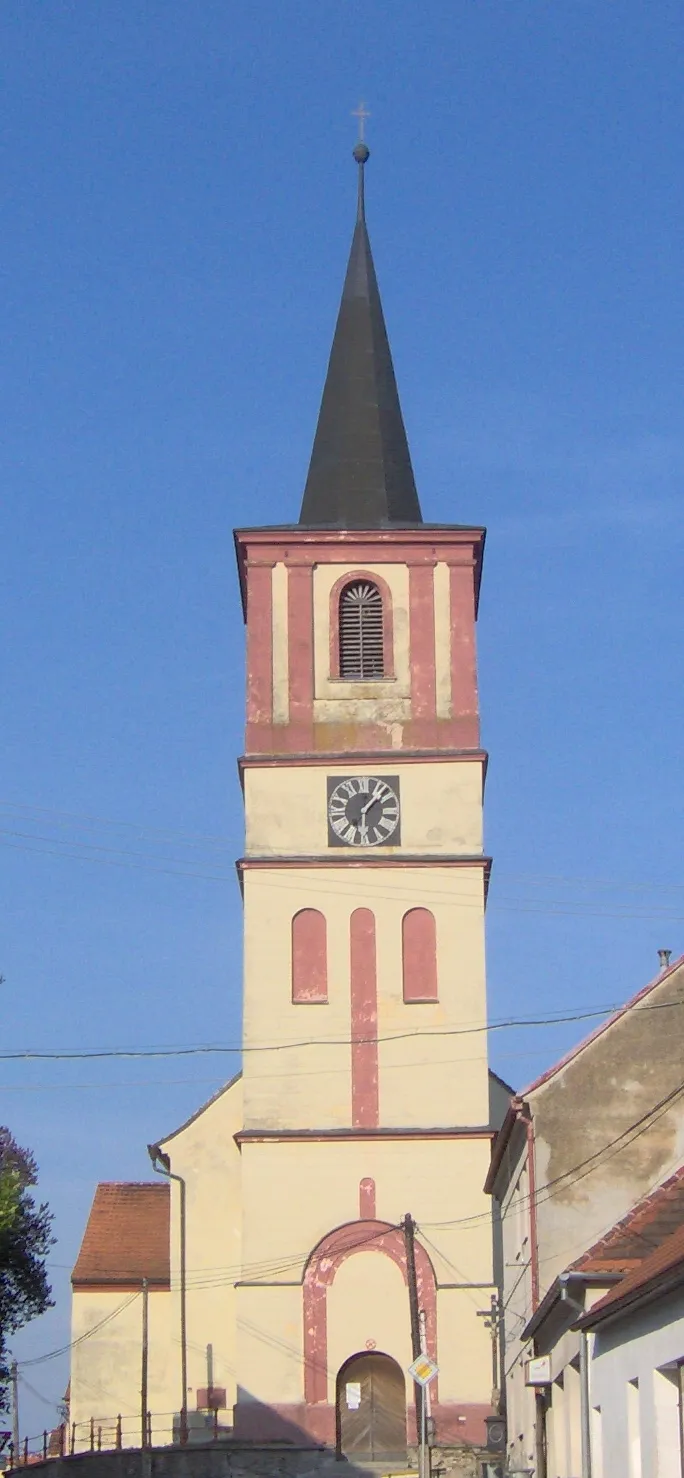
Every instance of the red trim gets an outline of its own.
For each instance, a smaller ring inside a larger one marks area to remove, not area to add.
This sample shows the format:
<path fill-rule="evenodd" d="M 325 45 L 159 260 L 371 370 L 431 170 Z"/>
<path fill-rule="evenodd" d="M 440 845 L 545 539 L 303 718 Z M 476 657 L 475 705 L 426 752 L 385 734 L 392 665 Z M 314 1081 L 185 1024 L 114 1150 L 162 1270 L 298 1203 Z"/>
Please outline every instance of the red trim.
<path fill-rule="evenodd" d="M 352 1124 L 354 1128 L 376 1128 L 379 1121 L 377 1019 L 376 939 L 374 914 L 368 908 L 358 908 L 351 915 L 350 926 L 351 1048 L 351 1074 Z"/>
<path fill-rule="evenodd" d="M 393 680 L 395 675 L 394 665 L 393 609 L 391 589 L 387 582 L 379 575 L 361 569 L 347 572 L 337 580 L 330 591 L 329 604 L 329 632 L 330 678 L 341 680 L 339 653 L 340 598 L 344 589 L 350 584 L 358 580 L 363 580 L 375 585 L 380 592 L 382 600 L 383 642 L 383 676 L 373 681 Z M 352 678 L 343 681 L 354 681 Z"/>
<path fill-rule="evenodd" d="M 434 571 L 434 565 L 410 565 L 409 572 L 410 653 L 411 683 L 411 711 L 413 719 L 434 719 L 436 715 L 436 667 L 435 644 Z"/>
<path fill-rule="evenodd" d="M 478 722 L 478 704 L 475 635 L 476 611 L 472 569 L 452 564 L 450 570 L 451 654 L 451 696 L 453 717 Z"/>
<path fill-rule="evenodd" d="M 296 559 L 301 562 L 362 564 L 435 562 L 439 558 L 451 563 L 468 563 L 473 570 L 476 601 L 479 595 L 486 532 L 482 527 L 424 526 L 411 530 L 346 531 L 338 530 L 306 530 L 295 526 L 235 530 L 234 535 L 243 607 L 246 603 L 245 565 L 252 550 L 259 550 L 258 557 L 290 562 L 290 549 L 294 549 Z"/>
<path fill-rule="evenodd" d="M 327 928 L 325 916 L 318 909 L 306 908 L 299 911 L 292 920 L 292 1003 L 325 1004 L 328 998 L 327 981 Z"/>
<path fill-rule="evenodd" d="M 308 1405 L 326 1401 L 328 1372 L 327 1351 L 327 1290 L 332 1284 L 340 1264 L 355 1252 L 373 1251 L 389 1256 L 400 1268 L 407 1283 L 405 1243 L 402 1231 L 389 1224 L 375 1220 L 361 1220 L 338 1228 L 326 1236 L 311 1253 L 305 1270 L 303 1291 L 305 1400 Z M 426 1335 L 428 1352 L 435 1360 L 437 1356 L 437 1308 L 435 1275 L 427 1252 L 417 1240 L 415 1246 L 419 1304 L 426 1314 Z M 432 1383 L 432 1393 L 437 1400 L 436 1383 Z"/>
<path fill-rule="evenodd" d="M 317 767 L 327 769 L 340 766 L 345 774 L 352 773 L 354 768 L 360 768 L 366 760 L 376 765 L 384 761 L 376 750 L 366 752 L 354 750 L 352 759 L 350 751 L 292 754 L 294 753 L 272 754 L 263 753 L 243 755 L 237 760 L 239 775 L 249 768 Z M 478 762 L 486 769 L 488 762 L 488 754 L 481 750 L 448 751 L 432 749 L 408 752 L 386 751 L 386 762 L 395 765 L 399 759 L 402 766 L 406 764 L 465 763 Z"/>
<path fill-rule="evenodd" d="M 359 1184 L 359 1216 L 361 1220 L 375 1220 L 376 1216 L 376 1188 L 374 1179 L 371 1177 L 364 1177 Z"/>
<path fill-rule="evenodd" d="M 313 650 L 313 568 L 298 563 L 288 568 L 288 656 L 289 678 L 289 709 L 290 721 L 295 724 L 311 723 L 313 718 L 314 655 Z"/>
<path fill-rule="evenodd" d="M 445 857 L 442 853 L 427 857 L 423 855 L 397 857 L 389 853 L 367 855 L 367 848 L 362 859 L 341 849 L 335 857 L 328 856 L 295 858 L 291 856 L 255 857 L 244 857 L 237 860 L 235 865 L 238 872 L 262 868 L 278 869 L 295 868 L 357 867 L 365 870 L 370 866 L 413 868 L 417 867 L 444 868 L 479 867 L 483 869 L 488 877 L 491 867 L 491 858 L 478 855 L 467 857 Z"/>
<path fill-rule="evenodd" d="M 534 1127 L 529 1109 L 526 1105 L 521 1112 L 521 1118 L 526 1131 L 530 1241 L 531 1300 L 533 1313 L 539 1305 L 539 1255 L 537 1235 L 537 1211 Z"/>
<path fill-rule="evenodd" d="M 402 960 L 403 998 L 406 1003 L 429 1003 L 438 1001 L 436 922 L 434 915 L 427 909 L 420 907 L 408 911 L 402 918 Z"/>
<path fill-rule="evenodd" d="M 272 566 L 250 564 L 248 568 L 247 642 L 247 724 L 270 724 L 272 720 L 273 682 L 272 648 Z"/>

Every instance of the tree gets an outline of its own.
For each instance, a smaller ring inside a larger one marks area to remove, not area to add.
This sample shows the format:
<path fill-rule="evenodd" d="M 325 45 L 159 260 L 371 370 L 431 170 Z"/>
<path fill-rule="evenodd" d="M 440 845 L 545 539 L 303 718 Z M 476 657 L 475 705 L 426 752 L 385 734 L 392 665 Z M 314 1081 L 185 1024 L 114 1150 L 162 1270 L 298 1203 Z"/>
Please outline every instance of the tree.
<path fill-rule="evenodd" d="M 18 1146 L 8 1128 L 0 1126 L 0 1411 L 7 1411 L 9 1392 L 9 1339 L 18 1329 L 52 1305 L 51 1292 L 44 1259 L 54 1242 L 51 1232 L 52 1216 L 46 1204 L 37 1207 L 29 1188 L 37 1184 L 37 1165 L 31 1152 Z"/>

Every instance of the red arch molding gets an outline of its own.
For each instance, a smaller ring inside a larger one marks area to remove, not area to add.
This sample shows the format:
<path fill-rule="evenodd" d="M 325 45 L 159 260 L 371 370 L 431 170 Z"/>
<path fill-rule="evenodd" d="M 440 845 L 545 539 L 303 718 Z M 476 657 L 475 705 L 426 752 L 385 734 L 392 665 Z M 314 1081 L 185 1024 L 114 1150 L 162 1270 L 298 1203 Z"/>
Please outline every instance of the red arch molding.
<path fill-rule="evenodd" d="M 327 1402 L 327 1293 L 342 1262 L 356 1252 L 373 1251 L 389 1256 L 401 1270 L 405 1284 L 407 1280 L 405 1243 L 402 1231 L 385 1222 L 376 1220 L 360 1220 L 339 1227 L 324 1237 L 311 1253 L 305 1269 L 303 1282 L 304 1356 L 304 1385 L 306 1406 Z M 437 1351 L 436 1330 L 436 1280 L 430 1257 L 417 1240 L 415 1246 L 419 1306 L 425 1311 L 428 1353 L 435 1359 Z M 432 1386 L 433 1400 L 437 1400 L 436 1380 Z M 408 1321 L 409 1312 L 407 1299 L 406 1316 Z"/>

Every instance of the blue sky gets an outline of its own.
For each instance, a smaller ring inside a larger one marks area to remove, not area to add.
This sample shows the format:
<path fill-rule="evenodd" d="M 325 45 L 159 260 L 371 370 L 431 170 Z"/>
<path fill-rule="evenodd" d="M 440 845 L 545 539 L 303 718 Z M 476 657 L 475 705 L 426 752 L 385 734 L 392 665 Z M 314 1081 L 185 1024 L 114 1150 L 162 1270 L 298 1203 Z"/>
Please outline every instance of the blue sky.
<path fill-rule="evenodd" d="M 243 738 L 243 637 L 231 536 L 232 526 L 297 517 L 354 216 L 353 110 L 361 96 L 369 105 L 368 220 L 425 518 L 489 526 L 479 636 L 484 741 L 490 752 L 486 842 L 495 859 L 487 930 L 491 1018 L 592 1009 L 623 1000 L 654 974 L 657 947 L 684 948 L 681 816 L 684 295 L 682 263 L 683 13 L 680 4 L 435 0 L 420 8 L 400 0 L 264 0 L 263 4 L 4 0 L 0 17 L 3 213 L 0 479 L 3 738 L 0 820 L 3 1046 L 49 1050 L 237 1042 L 241 913 L 232 860 L 241 853 L 242 809 L 235 764 Z M 42 1357 L 68 1339 L 68 1277 L 96 1180 L 147 1177 L 146 1142 L 172 1129 L 235 1068 L 234 1057 L 2 1065 L 0 1116 L 36 1153 L 58 1232 L 53 1271 L 59 1307 L 17 1341 L 20 1358 Z M 491 1063 L 519 1086 L 553 1061 L 583 1030 L 569 1025 L 495 1033 Z M 47 1402 L 63 1393 L 66 1362 L 51 1359 L 24 1372 Z M 39 1432 L 55 1413 L 24 1387 L 22 1427 Z"/>

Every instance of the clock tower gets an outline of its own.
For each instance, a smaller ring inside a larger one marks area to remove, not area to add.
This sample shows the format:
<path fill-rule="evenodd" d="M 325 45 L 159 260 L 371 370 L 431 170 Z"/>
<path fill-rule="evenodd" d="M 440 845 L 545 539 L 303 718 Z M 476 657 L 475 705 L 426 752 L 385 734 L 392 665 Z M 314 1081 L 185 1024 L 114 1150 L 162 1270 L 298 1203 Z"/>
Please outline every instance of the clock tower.
<path fill-rule="evenodd" d="M 236 1287 L 237 1435 L 337 1442 L 350 1455 L 402 1454 L 414 1435 L 411 1328 L 403 1216 L 416 1219 L 416 1266 L 425 1345 L 440 1367 L 430 1393 L 438 1443 L 483 1445 L 492 1401 L 491 1335 L 481 1318 L 495 1290 L 490 1202 L 483 1189 L 502 1092 L 487 1068 L 484 921 L 488 866 L 481 837 L 485 755 L 480 748 L 474 631 L 485 530 L 423 522 L 365 220 L 364 172 L 369 150 L 359 143 L 357 216 L 299 522 L 270 528 L 241 528 L 235 535 L 247 633 L 247 739 L 242 764 L 247 840 L 239 868 L 244 897 L 244 1037 L 243 1118 L 240 1130 L 243 1277 Z"/>

